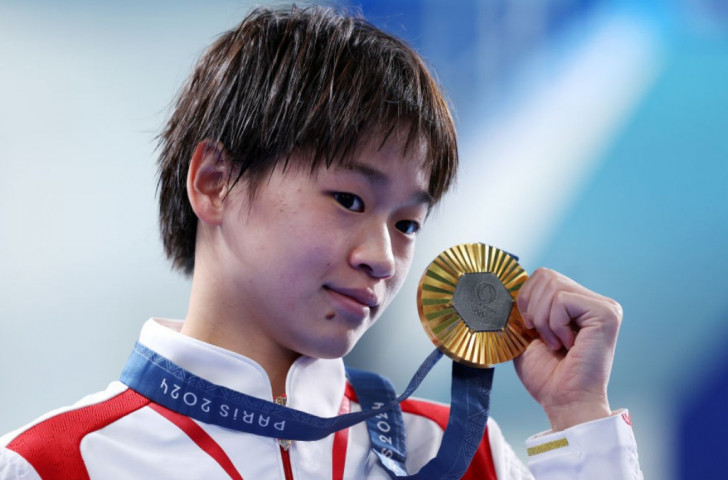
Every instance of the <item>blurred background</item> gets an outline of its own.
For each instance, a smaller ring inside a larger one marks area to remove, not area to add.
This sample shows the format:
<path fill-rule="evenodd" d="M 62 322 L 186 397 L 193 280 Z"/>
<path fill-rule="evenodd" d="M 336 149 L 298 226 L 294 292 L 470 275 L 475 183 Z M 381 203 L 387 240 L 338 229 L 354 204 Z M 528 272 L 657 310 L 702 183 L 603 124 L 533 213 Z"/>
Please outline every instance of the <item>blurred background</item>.
<path fill-rule="evenodd" d="M 621 302 L 625 315 L 610 387 L 611 406 L 630 408 L 646 479 L 720 478 L 728 417 L 728 284 L 723 276 L 728 268 L 728 128 L 728 4 L 721 0 L 623 1 L 595 0 L 462 0 L 458 1 L 366 0 L 343 3 L 362 12 L 375 24 L 411 42 L 433 68 L 450 97 L 457 119 L 462 160 L 459 184 L 435 212 L 422 234 L 411 276 L 395 304 L 349 356 L 348 362 L 387 374 L 401 390 L 432 347 L 416 317 L 415 293 L 420 274 L 437 254 L 456 243 L 482 241 L 518 254 L 527 271 L 545 265 Z M 203 49 L 222 31 L 238 23 L 253 3 L 228 0 L 92 2 L 79 1 L 0 0 L 0 432 L 10 431 L 49 410 L 103 388 L 119 374 L 143 323 L 149 316 L 184 317 L 189 284 L 164 259 L 156 225 L 155 137 L 165 120 L 171 100 Z M 549 427 L 545 418 L 507 364 L 497 367 L 491 415 L 498 420 L 515 450 L 525 459 L 524 438 Z M 417 395 L 449 402 L 449 361 L 432 373 Z"/>

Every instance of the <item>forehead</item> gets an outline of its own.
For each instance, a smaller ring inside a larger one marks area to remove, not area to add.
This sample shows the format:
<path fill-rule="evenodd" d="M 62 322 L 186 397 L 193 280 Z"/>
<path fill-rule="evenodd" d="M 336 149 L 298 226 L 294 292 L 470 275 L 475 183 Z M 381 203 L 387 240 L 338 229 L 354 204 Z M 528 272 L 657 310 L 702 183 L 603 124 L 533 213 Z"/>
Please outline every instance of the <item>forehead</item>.
<path fill-rule="evenodd" d="M 361 138 L 350 153 L 334 164 L 347 169 L 354 170 L 371 177 L 375 181 L 380 175 L 376 172 L 390 172 L 407 170 L 413 175 L 428 180 L 430 175 L 430 169 L 427 162 L 427 144 L 423 139 L 408 140 L 407 131 L 400 128 L 392 131 L 389 135 L 368 135 Z"/>
<path fill-rule="evenodd" d="M 334 162 L 342 166 L 363 165 L 370 163 L 376 163 L 380 168 L 387 166 L 393 167 L 398 166 L 408 167 L 425 173 L 428 178 L 430 169 L 428 163 L 428 145 L 423 137 L 409 138 L 410 131 L 408 125 L 401 125 L 388 132 L 376 132 L 364 134 L 358 139 L 351 152 Z"/>
<path fill-rule="evenodd" d="M 296 175 L 310 175 L 314 177 L 340 172 L 350 175 L 357 174 L 366 179 L 382 185 L 381 178 L 387 177 L 388 182 L 402 188 L 410 187 L 422 190 L 432 206 L 438 202 L 438 195 L 433 190 L 432 174 L 434 165 L 428 156 L 431 146 L 424 137 L 409 138 L 410 129 L 408 124 L 404 123 L 397 127 L 385 132 L 377 131 L 360 134 L 344 154 L 327 156 L 326 150 L 318 146 L 302 146 L 286 155 L 279 157 L 270 164 L 271 168 L 264 171 L 251 171 L 242 177 L 255 193 L 257 186 L 276 171 L 287 172 Z M 329 153 L 338 150 L 331 146 Z"/>
<path fill-rule="evenodd" d="M 317 169 L 317 174 L 324 176 L 342 174 L 346 177 L 353 177 L 362 180 L 383 194 L 406 197 L 408 202 L 432 206 L 435 202 L 429 188 L 430 171 L 426 159 L 426 148 L 424 142 L 406 146 L 404 139 L 394 137 L 384 140 L 374 137 L 361 143 L 345 160 L 330 166 Z"/>

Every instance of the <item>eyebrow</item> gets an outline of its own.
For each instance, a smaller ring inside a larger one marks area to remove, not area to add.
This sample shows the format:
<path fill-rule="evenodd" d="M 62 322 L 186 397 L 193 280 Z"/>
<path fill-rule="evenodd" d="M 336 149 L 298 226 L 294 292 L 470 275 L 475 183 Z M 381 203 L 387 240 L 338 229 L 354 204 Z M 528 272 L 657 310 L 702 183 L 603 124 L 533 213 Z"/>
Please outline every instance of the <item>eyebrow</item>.
<path fill-rule="evenodd" d="M 345 166 L 345 168 L 360 174 L 366 178 L 371 183 L 375 185 L 386 185 L 390 183 L 390 178 L 383 172 L 373 167 L 360 163 L 354 162 Z M 427 204 L 428 211 L 434 204 L 434 200 L 431 194 L 424 190 L 418 190 L 412 197 L 414 203 Z"/>

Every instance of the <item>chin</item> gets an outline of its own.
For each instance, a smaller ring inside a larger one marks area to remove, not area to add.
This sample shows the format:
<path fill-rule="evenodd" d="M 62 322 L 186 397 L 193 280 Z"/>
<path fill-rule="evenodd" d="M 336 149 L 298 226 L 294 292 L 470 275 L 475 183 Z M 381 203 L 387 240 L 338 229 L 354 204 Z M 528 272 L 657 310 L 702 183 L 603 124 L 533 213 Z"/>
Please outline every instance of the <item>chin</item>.
<path fill-rule="evenodd" d="M 305 355 L 313 358 L 326 359 L 331 359 L 342 358 L 352 350 L 360 338 L 361 334 L 350 333 L 350 335 L 344 338 L 331 338 L 326 341 L 320 342 L 316 345 L 311 345 L 312 348 L 299 352 Z"/>
<path fill-rule="evenodd" d="M 327 348 L 318 349 L 309 356 L 316 358 L 325 359 L 333 359 L 342 358 L 352 350 L 355 344 L 347 344 L 345 345 L 336 346 L 330 344 L 325 347 Z"/>

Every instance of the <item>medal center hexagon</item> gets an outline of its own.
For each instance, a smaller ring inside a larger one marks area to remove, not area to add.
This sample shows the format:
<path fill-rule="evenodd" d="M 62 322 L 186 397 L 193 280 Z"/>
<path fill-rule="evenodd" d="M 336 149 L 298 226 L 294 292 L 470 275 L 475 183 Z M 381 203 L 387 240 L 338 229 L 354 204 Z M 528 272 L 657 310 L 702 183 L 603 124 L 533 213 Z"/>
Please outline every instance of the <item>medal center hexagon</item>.
<path fill-rule="evenodd" d="M 514 303 L 513 298 L 496 275 L 489 272 L 479 272 L 475 273 L 465 273 L 459 279 L 452 300 L 453 306 L 459 315 L 472 331 L 501 331 L 506 327 Z"/>

